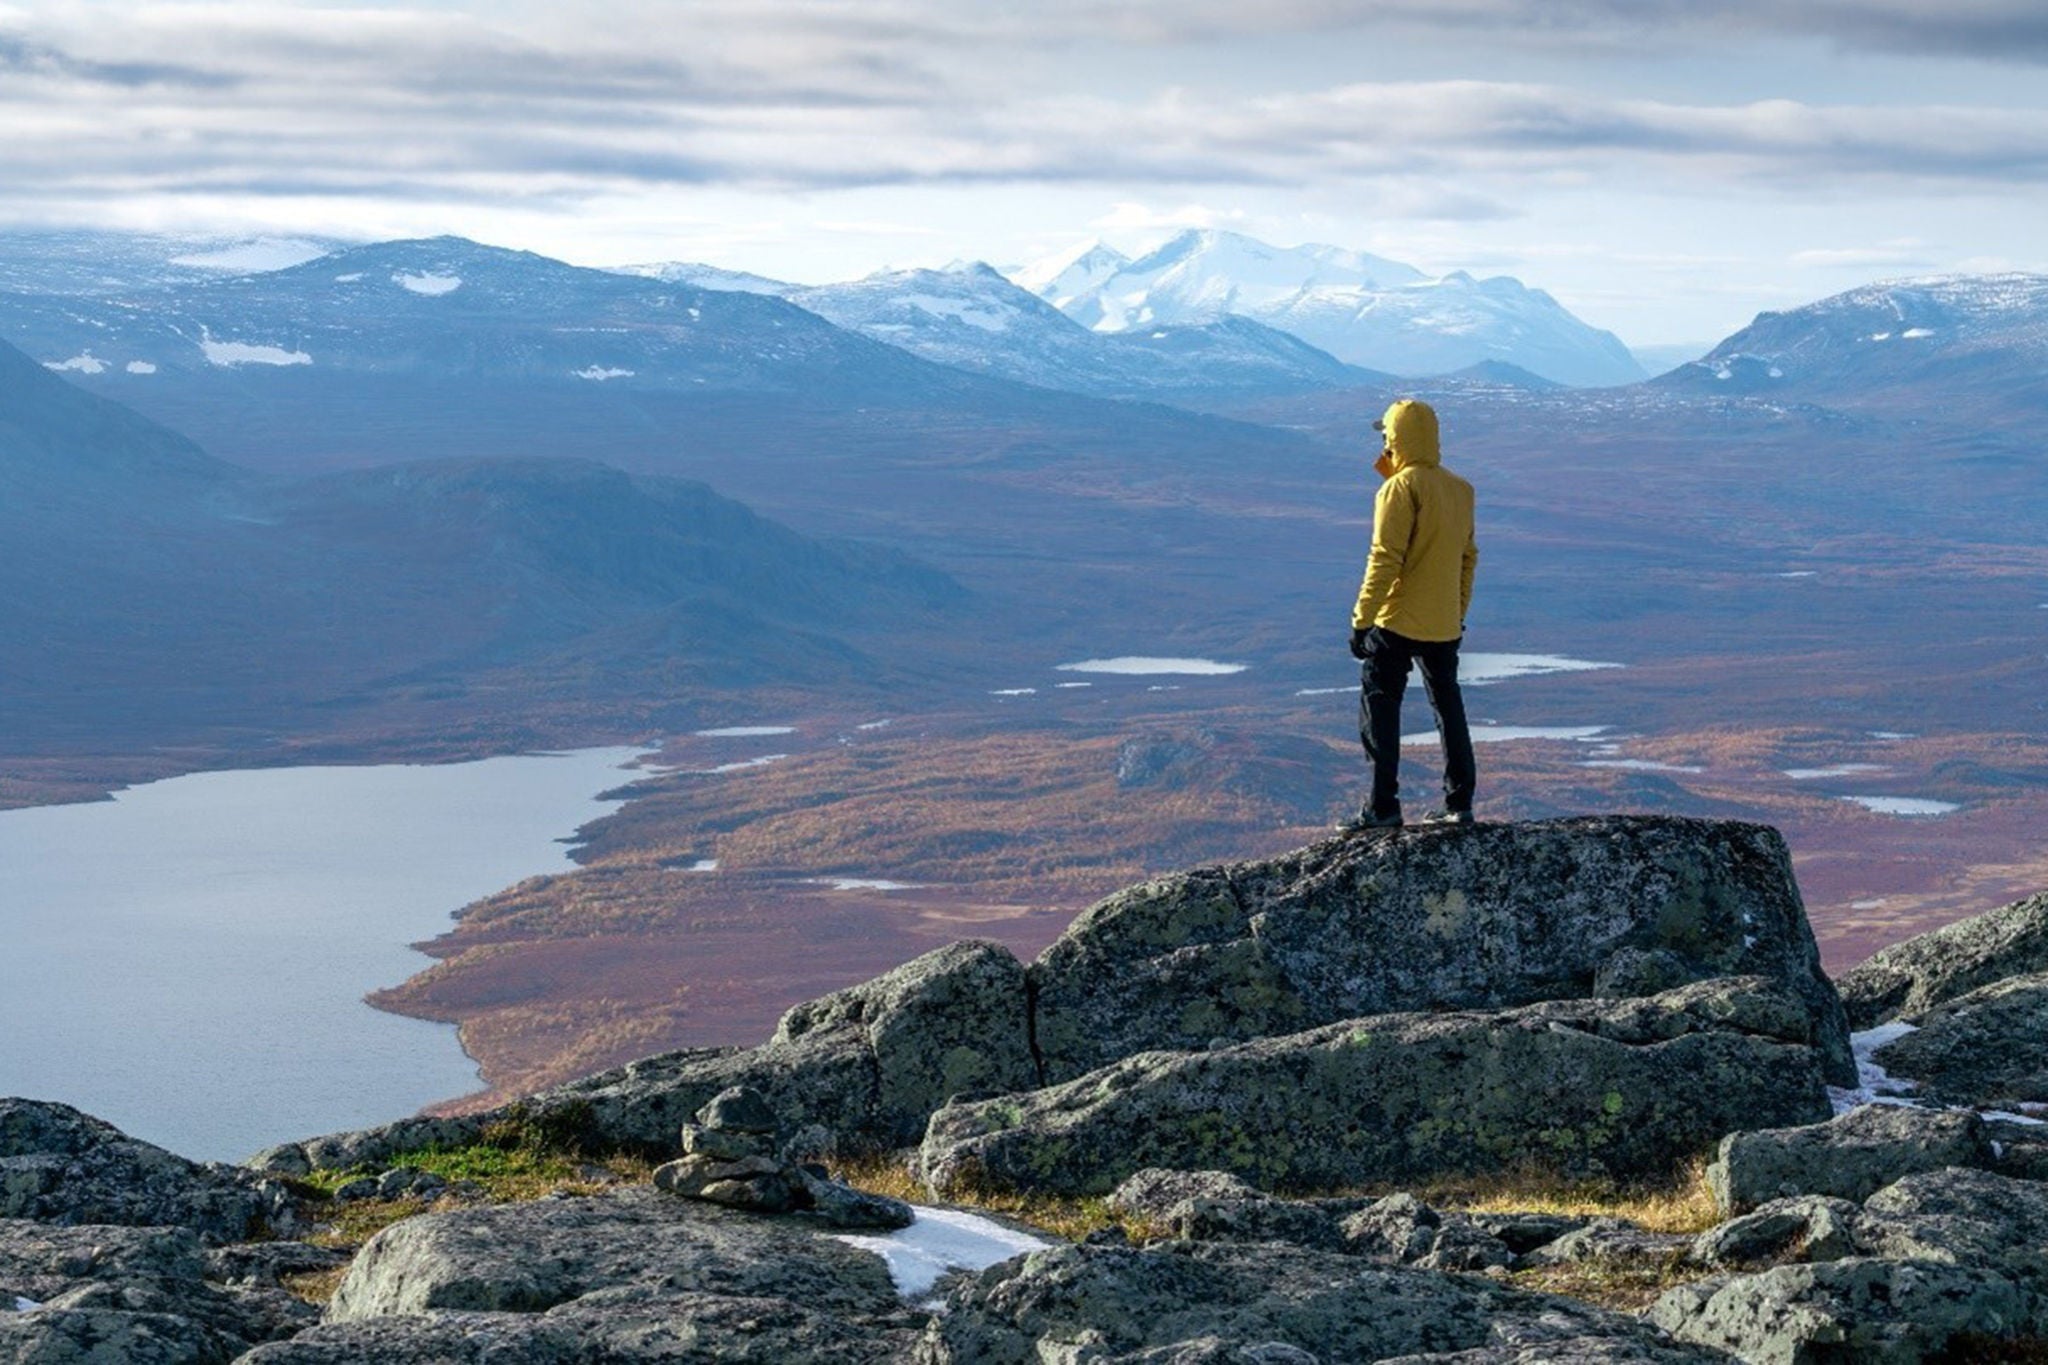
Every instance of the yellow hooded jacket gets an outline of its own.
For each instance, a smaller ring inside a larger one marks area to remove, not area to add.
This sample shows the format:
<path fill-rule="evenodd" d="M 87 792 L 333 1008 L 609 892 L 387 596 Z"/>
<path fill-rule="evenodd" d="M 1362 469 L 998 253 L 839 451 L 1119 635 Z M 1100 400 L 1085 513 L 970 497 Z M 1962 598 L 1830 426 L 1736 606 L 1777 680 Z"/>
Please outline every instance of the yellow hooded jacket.
<path fill-rule="evenodd" d="M 1438 423 L 1433 409 L 1418 400 L 1400 400 L 1389 406 L 1383 419 L 1386 450 L 1374 467 L 1384 478 L 1375 500 L 1373 538 L 1352 620 L 1354 630 L 1377 625 L 1414 640 L 1439 642 L 1460 638 L 1470 601 L 1478 555 L 1474 525 L 1475 492 L 1469 483 L 1441 466 Z"/>

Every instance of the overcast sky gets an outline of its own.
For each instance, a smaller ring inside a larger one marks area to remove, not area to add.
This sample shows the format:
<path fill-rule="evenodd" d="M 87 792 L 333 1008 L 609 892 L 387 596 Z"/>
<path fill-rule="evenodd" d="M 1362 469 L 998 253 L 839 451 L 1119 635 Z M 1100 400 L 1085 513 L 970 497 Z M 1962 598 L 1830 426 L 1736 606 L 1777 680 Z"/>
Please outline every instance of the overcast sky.
<path fill-rule="evenodd" d="M 1095 236 L 1134 250 L 1187 225 L 1230 227 L 1279 244 L 1330 241 L 1444 271 L 1514 274 L 1635 345 L 1716 340 L 1764 308 L 1793 305 L 1880 277 L 2048 266 L 2048 10 L 2043 0 L 1743 0 L 1709 5 L 1679 0 L 1172 0 L 612 0 L 604 3 L 0 3 L 0 222 L 375 237 L 453 233 L 591 264 L 692 259 L 811 283 L 966 257 L 1013 265 Z"/>

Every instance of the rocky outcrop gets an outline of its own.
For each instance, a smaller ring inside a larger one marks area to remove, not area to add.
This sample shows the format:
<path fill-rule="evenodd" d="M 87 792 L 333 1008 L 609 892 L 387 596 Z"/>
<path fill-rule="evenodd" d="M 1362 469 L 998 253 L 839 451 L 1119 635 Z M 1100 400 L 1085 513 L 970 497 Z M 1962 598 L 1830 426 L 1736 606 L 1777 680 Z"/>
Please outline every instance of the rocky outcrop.
<path fill-rule="evenodd" d="M 423 1118 L 271 1148 L 258 1159 L 264 1169 L 284 1171 L 377 1164 L 419 1147 L 473 1143 L 495 1124 L 515 1123 L 596 1150 L 669 1155 L 679 1129 L 718 1093 L 738 1086 L 757 1091 L 791 1126 L 819 1125 L 841 1146 L 880 1150 L 917 1142 L 929 1114 L 952 1096 L 1002 1093 L 1039 1083 L 1031 1054 L 1024 967 L 1000 944 L 969 940 L 935 950 L 871 981 L 791 1009 L 767 1044 L 751 1048 L 690 1049 L 652 1057 L 532 1097 L 511 1107 L 459 1118 Z"/>
<path fill-rule="evenodd" d="M 31 1362 L 157 1362 L 204 1365 L 234 1360 L 259 1343 L 291 1335 L 315 1321 L 316 1311 L 273 1286 L 212 1283 L 201 1239 L 187 1228 L 76 1225 L 56 1226 L 24 1220 L 0 1219 L 0 1360 Z"/>
<path fill-rule="evenodd" d="M 1668 1174 L 1676 1162 L 1746 1124 L 1813 1120 L 1829 1112 L 1807 1013 L 1798 999 L 1767 981 L 1752 979 L 1698 984 L 1646 1000 L 1554 1002 L 1497 1012 L 1385 1015 L 1205 1052 L 1148 1052 L 1045 1090 L 950 1106 L 933 1116 L 920 1156 L 924 1177 L 935 1193 L 988 1187 L 1099 1195 L 1146 1165 L 1227 1170 L 1265 1187 L 1326 1187 L 1497 1170 L 1503 1165 L 1538 1162 L 1566 1172 L 1636 1181 Z"/>
<path fill-rule="evenodd" d="M 1031 968 L 1039 1053 L 1048 1081 L 1066 1081 L 1141 1051 L 1194 1049 L 1288 1034 L 1361 1016 L 1420 1010 L 1501 1008 L 1550 999 L 1653 993 L 1687 981 L 1742 975 L 1766 975 L 1792 991 L 1807 1008 L 1833 1084 L 1855 1084 L 1844 1016 L 1819 961 L 1782 838 L 1767 826 L 1658 817 L 1598 817 L 1393 833 L 1328 841 L 1277 859 L 1205 869 L 1149 882 L 1114 896 L 1085 912 Z"/>
<path fill-rule="evenodd" d="M 2003 978 L 1948 1000 L 1914 1016 L 1915 1029 L 1875 1050 L 1872 1059 L 1892 1074 L 1916 1081 L 1919 1095 L 1954 1105 L 2048 1106 L 2048 971 Z"/>
<path fill-rule="evenodd" d="M 1426 1360 L 1636 1361 L 1666 1365 L 1726 1364 L 1718 1354 L 1676 1345 L 1632 1318 L 1566 1299 L 1505 1288 L 1483 1278 L 1373 1265 L 1356 1258 L 1276 1244 L 1173 1242 L 1142 1249 L 1092 1246 L 1064 1247 L 999 1264 L 954 1292 L 947 1312 L 934 1319 L 913 1357 L 923 1365 L 1026 1365 L 1045 1360 L 1086 1360 L 1104 1365 L 1145 1362 L 1265 1362 L 1269 1365 Z"/>
<path fill-rule="evenodd" d="M 1939 1004 L 2013 976 L 2048 972 L 2048 891 L 1882 949 L 1836 983 L 1853 1028 L 1866 1029 L 1895 1018 L 1912 1018 Z"/>
<path fill-rule="evenodd" d="M 239 1168 L 195 1163 L 125 1134 L 113 1126 L 64 1104 L 0 1097 L 0 1218 L 20 1218 L 52 1223 L 186 1227 L 213 1242 L 237 1241 L 286 1222 L 292 1203 L 281 1187 Z"/>
<path fill-rule="evenodd" d="M 1850 1111 L 1825 1123 L 1737 1132 L 1725 1138 L 1706 1175 L 1721 1209 L 1739 1214 L 1779 1198 L 1806 1194 L 1860 1201 L 1892 1182 L 1915 1172 L 1982 1164 L 1991 1159 L 1980 1118 L 1969 1112 L 1872 1105 Z"/>

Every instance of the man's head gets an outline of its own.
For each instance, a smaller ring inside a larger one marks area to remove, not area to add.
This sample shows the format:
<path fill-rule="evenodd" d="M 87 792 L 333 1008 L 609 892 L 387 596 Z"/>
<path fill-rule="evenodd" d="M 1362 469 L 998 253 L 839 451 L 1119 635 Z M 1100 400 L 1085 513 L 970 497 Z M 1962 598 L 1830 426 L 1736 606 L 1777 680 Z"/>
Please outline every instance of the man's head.
<path fill-rule="evenodd" d="M 1413 465 L 1437 465 L 1440 461 L 1439 427 L 1436 412 L 1427 403 L 1412 399 L 1401 399 L 1390 405 L 1381 418 L 1373 423 L 1374 430 L 1382 435 L 1383 450 L 1374 467 L 1383 477 L 1389 477 L 1400 469 Z"/>

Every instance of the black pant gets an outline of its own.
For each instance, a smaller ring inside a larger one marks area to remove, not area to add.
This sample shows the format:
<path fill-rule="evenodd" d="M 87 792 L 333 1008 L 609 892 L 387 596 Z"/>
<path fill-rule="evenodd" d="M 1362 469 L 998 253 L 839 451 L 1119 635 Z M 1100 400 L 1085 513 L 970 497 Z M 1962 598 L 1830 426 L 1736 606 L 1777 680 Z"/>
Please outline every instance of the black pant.
<path fill-rule="evenodd" d="M 1375 625 L 1366 634 L 1366 655 L 1361 668 L 1360 735 L 1374 768 L 1371 811 L 1382 816 L 1399 812 L 1400 707 L 1412 663 L 1419 664 L 1443 749 L 1445 806 L 1451 810 L 1471 810 L 1476 782 L 1476 765 L 1457 672 L 1459 640 L 1439 642 L 1417 641 Z"/>

